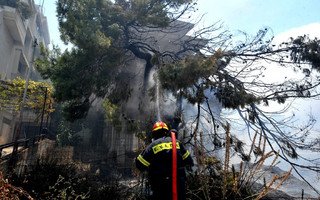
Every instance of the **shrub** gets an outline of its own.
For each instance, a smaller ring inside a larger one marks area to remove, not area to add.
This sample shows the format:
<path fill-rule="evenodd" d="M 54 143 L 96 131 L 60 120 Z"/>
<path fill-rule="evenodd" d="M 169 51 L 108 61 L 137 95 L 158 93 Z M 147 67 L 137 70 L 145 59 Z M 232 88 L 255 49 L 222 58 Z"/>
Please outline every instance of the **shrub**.
<path fill-rule="evenodd" d="M 48 200 L 46 199 L 55 200 L 83 199 L 90 200 L 114 200 L 127 199 L 123 198 L 124 192 L 128 188 L 122 187 L 117 183 L 114 183 L 110 185 L 97 181 L 94 176 L 88 173 L 89 172 L 80 171 L 76 163 L 63 164 L 56 159 L 46 158 L 32 167 L 26 175 L 22 176 L 12 175 L 11 180 L 22 189 L 17 191 L 26 191 L 36 199 L 41 200 Z"/>
<path fill-rule="evenodd" d="M 25 197 L 26 199 L 33 200 L 33 199 L 26 191 L 19 187 L 17 187 L 9 183 L 8 179 L 5 179 L 1 171 L 0 172 L 0 198 L 4 200 L 16 200 L 21 199 L 18 197 Z"/>

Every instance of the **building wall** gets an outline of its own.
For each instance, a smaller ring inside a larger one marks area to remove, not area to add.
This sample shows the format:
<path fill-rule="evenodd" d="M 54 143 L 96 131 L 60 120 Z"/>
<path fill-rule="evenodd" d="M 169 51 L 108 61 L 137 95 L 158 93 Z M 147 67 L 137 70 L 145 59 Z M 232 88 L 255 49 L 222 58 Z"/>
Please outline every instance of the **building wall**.
<path fill-rule="evenodd" d="M 33 58 L 33 44 L 36 39 L 38 44 L 43 43 L 46 47 L 50 43 L 50 39 L 47 21 L 47 18 L 41 13 L 41 9 L 35 5 L 33 1 L 29 1 L 29 6 L 33 9 L 33 13 L 27 20 L 23 20 L 20 15 L 15 8 L 10 7 L 6 6 L 0 7 L 0 67 L 0 72 L 2 75 L 2 80 L 15 78 L 18 76 L 25 77 L 26 68 L 32 68 L 33 74 L 35 70 L 30 65 Z M 39 50 L 35 50 L 35 57 L 39 56 Z M 21 64 L 25 69 L 21 71 Z"/>
<path fill-rule="evenodd" d="M 29 69 L 31 70 L 30 79 L 37 81 L 41 78 L 32 65 L 33 57 L 39 57 L 39 44 L 34 50 L 33 45 L 36 39 L 38 44 L 42 43 L 43 45 L 48 46 L 50 42 L 49 30 L 48 29 L 47 19 L 43 14 L 40 7 L 35 4 L 33 0 L 21 0 L 26 3 L 27 3 L 32 10 L 33 14 L 27 19 L 23 20 L 16 8 L 5 6 L 0 6 L 0 80 L 14 79 L 18 77 L 25 79 L 27 78 L 27 73 Z M 0 109 L 0 145 L 12 141 L 15 122 L 13 114 L 10 110 L 6 111 Z"/>

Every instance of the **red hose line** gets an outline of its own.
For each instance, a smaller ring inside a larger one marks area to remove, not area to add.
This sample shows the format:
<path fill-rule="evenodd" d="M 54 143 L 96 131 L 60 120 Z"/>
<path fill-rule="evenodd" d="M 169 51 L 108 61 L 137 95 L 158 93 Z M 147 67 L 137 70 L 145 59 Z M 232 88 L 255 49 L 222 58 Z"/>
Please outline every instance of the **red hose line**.
<path fill-rule="evenodd" d="M 172 188 L 173 200 L 177 200 L 177 153 L 176 140 L 175 133 L 173 132 L 171 132 L 172 142 Z"/>

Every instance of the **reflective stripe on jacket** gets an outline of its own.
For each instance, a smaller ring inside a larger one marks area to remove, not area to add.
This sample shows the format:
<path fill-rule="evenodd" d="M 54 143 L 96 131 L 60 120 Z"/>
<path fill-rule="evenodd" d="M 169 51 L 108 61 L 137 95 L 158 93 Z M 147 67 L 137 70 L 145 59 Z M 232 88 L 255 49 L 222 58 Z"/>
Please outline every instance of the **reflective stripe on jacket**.
<path fill-rule="evenodd" d="M 136 165 L 139 170 L 143 171 L 148 170 L 151 177 L 170 177 L 172 173 L 172 141 L 171 137 L 162 137 L 156 140 L 149 145 L 144 152 L 139 155 L 136 160 Z M 185 176 L 184 165 L 193 165 L 193 161 L 190 154 L 177 139 L 177 162 L 178 176 Z"/>

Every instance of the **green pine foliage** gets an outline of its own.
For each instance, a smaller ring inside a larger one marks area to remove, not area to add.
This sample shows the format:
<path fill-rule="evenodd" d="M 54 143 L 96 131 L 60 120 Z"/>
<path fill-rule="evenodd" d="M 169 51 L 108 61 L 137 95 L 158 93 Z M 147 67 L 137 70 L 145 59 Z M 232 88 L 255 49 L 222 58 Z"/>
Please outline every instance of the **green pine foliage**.
<path fill-rule="evenodd" d="M 305 36 L 300 36 L 294 39 L 292 37 L 291 40 L 294 46 L 295 47 L 291 53 L 291 59 L 294 61 L 299 63 L 304 61 L 309 62 L 312 66 L 312 67 L 318 71 L 320 71 L 320 40 L 317 38 L 311 40 L 307 35 L 303 35 Z"/>
<path fill-rule="evenodd" d="M 208 89 L 220 100 L 224 107 L 233 109 L 247 105 L 252 103 L 259 102 L 259 98 L 252 94 L 247 93 L 243 85 L 235 79 L 230 76 L 227 71 L 220 69 L 229 64 L 230 58 L 233 54 L 218 50 L 212 56 L 206 57 L 200 54 L 175 63 L 174 62 L 164 65 L 159 71 L 159 76 L 163 88 L 172 91 L 177 97 L 181 96 L 187 99 L 191 104 L 199 103 L 203 103 L 206 98 L 204 91 Z M 226 60 L 223 62 L 220 60 Z"/>

